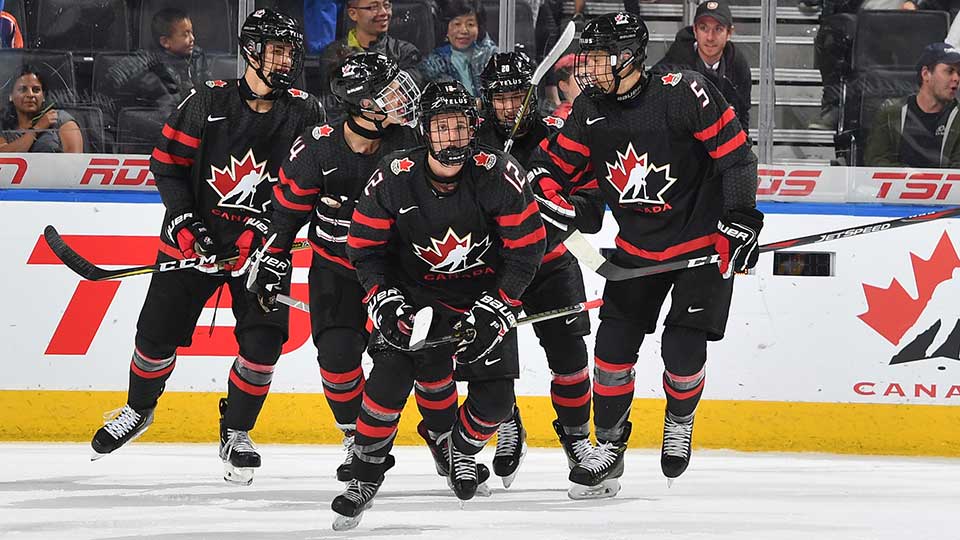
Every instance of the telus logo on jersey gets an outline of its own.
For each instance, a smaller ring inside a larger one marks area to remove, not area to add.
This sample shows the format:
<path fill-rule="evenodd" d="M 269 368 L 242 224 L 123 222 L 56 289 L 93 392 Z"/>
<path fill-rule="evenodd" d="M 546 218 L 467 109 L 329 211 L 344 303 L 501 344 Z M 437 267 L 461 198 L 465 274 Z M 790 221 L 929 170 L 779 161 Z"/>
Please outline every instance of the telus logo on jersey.
<path fill-rule="evenodd" d="M 889 366 L 933 359 L 960 361 L 960 319 L 956 307 L 956 299 L 960 293 L 960 258 L 948 234 L 944 232 L 928 259 L 924 259 L 914 253 L 909 254 L 916 291 L 915 295 L 909 292 L 896 277 L 885 287 L 862 283 L 863 290 L 868 309 L 857 317 L 897 349 L 889 361 Z M 960 396 L 960 384 L 951 386 L 917 383 L 862 381 L 854 384 L 853 391 L 862 396 L 951 398 Z M 942 371 L 948 369 L 942 362 L 936 368 Z"/>
<path fill-rule="evenodd" d="M 233 208 L 244 209 L 257 213 L 261 213 L 265 211 L 270 202 L 270 191 L 265 189 L 258 198 L 258 186 L 265 180 L 269 183 L 276 183 L 277 179 L 270 176 L 266 169 L 266 161 L 257 161 L 252 149 L 249 149 L 243 159 L 239 160 L 230 155 L 230 164 L 221 169 L 211 165 L 211 177 L 207 181 L 220 197 L 218 206 Z"/>
<path fill-rule="evenodd" d="M 606 162 L 608 172 L 606 179 L 619 193 L 619 202 L 626 206 L 636 206 L 636 210 L 648 213 L 658 213 L 672 209 L 670 205 L 664 200 L 664 195 L 677 180 L 670 174 L 670 164 L 659 166 L 649 161 L 648 154 L 638 155 L 631 141 L 624 152 L 617 151 L 617 161 L 613 163 Z"/>
<path fill-rule="evenodd" d="M 437 274 L 427 274 L 424 279 L 431 280 L 438 280 L 475 277 L 494 272 L 490 267 L 478 268 L 486 265 L 482 258 L 491 245 L 490 236 L 484 236 L 479 242 L 473 242 L 472 233 L 468 233 L 464 237 L 460 237 L 452 228 L 448 228 L 442 241 L 430 237 L 430 246 L 424 248 L 414 243 L 413 247 L 416 255 L 430 266 L 430 271 Z"/>

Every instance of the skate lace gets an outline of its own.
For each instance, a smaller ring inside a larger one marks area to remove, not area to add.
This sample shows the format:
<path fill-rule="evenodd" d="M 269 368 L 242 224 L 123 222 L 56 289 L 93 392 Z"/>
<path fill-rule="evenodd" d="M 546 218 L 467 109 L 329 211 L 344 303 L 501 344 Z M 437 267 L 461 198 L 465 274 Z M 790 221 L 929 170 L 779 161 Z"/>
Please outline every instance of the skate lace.
<path fill-rule="evenodd" d="M 342 442 L 346 456 L 343 464 L 352 464 L 353 455 L 354 455 L 355 434 L 351 431 L 352 432 L 346 432 Z"/>
<path fill-rule="evenodd" d="M 256 451 L 253 441 L 251 440 L 247 431 L 227 429 L 227 441 L 225 446 L 230 449 L 229 450 L 228 456 L 233 453 L 252 453 Z"/>
<path fill-rule="evenodd" d="M 519 442 L 519 431 L 517 423 L 512 420 L 508 420 L 500 425 L 498 431 L 498 439 L 496 447 L 495 457 L 508 456 L 512 456 Z"/>
<path fill-rule="evenodd" d="M 133 409 L 126 404 L 124 407 L 110 411 L 104 414 L 105 423 L 104 427 L 108 433 L 116 439 L 120 439 L 132 430 L 142 417 Z"/>
<path fill-rule="evenodd" d="M 692 423 L 679 423 L 668 417 L 666 417 L 664 427 L 663 454 L 672 456 L 686 458 L 690 444 L 692 432 Z"/>
<path fill-rule="evenodd" d="M 588 438 L 575 439 L 571 444 L 571 448 L 576 458 L 578 463 L 582 463 L 590 457 L 594 450 L 593 446 Z"/>
<path fill-rule="evenodd" d="M 614 464 L 617 458 L 616 444 L 608 442 L 602 442 L 593 450 L 581 464 L 581 466 L 593 472 L 598 472 Z"/>
<path fill-rule="evenodd" d="M 377 489 L 377 483 L 373 482 L 366 482 L 353 479 L 349 483 L 343 496 L 359 505 L 365 504 L 368 501 L 373 497 Z"/>
<path fill-rule="evenodd" d="M 453 464 L 455 477 L 459 480 L 477 480 L 477 466 L 474 457 L 469 455 L 464 454 L 456 449 L 451 443 L 453 450 Z"/>

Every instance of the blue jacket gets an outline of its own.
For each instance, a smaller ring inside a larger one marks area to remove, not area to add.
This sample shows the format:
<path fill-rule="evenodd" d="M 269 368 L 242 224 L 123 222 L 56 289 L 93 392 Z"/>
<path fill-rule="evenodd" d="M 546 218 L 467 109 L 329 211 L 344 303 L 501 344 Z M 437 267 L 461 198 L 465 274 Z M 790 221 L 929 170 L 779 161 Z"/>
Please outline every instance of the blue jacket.
<path fill-rule="evenodd" d="M 438 81 L 459 80 L 473 96 L 479 96 L 481 87 L 480 76 L 488 61 L 497 51 L 497 46 L 485 33 L 483 38 L 477 40 L 471 48 L 470 71 L 471 80 L 462 80 L 460 74 L 454 66 L 451 57 L 453 52 L 450 43 L 436 48 L 428 56 L 424 58 L 419 66 L 420 72 L 426 81 Z"/>

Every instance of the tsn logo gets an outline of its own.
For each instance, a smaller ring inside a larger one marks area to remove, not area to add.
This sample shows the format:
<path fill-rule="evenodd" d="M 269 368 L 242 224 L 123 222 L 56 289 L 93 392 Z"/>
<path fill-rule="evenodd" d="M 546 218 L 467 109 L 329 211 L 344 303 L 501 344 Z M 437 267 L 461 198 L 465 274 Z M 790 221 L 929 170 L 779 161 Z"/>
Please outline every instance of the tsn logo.
<path fill-rule="evenodd" d="M 956 200 L 957 197 L 949 198 L 954 182 L 960 181 L 960 174 L 952 173 L 925 172 L 889 171 L 879 171 L 872 174 L 871 181 L 879 181 L 880 185 L 876 198 L 882 200 L 925 201 L 929 200 L 936 201 Z"/>
<path fill-rule="evenodd" d="M 776 169 L 766 169 L 760 168 L 758 172 L 758 181 L 757 196 L 805 197 L 811 195 L 814 191 L 822 171 L 814 169 L 807 170 L 799 169 L 794 170 Z"/>
<path fill-rule="evenodd" d="M 65 267 L 40 235 L 27 261 L 27 265 L 56 265 L 62 267 L 64 279 L 76 280 L 76 285 L 45 350 L 45 355 L 83 356 L 88 352 L 117 296 L 120 287 L 126 280 L 92 281 L 84 280 Z M 65 235 L 64 239 L 80 254 L 96 265 L 113 266 L 130 266 L 152 264 L 156 259 L 159 240 L 156 236 Z M 232 324 L 219 324 L 213 327 L 202 324 L 206 318 L 202 316 L 194 332 L 191 347 L 180 347 L 178 354 L 182 356 L 216 356 L 231 357 L 239 353 Z M 285 354 L 300 348 L 310 340 L 309 314 L 291 308 L 290 316 L 289 339 L 281 351 Z M 311 253 L 305 250 L 294 253 L 293 268 L 310 268 Z M 308 298 L 308 285 L 304 283 L 292 283 L 291 295 L 297 298 Z M 232 302 L 228 289 L 224 289 L 218 308 L 230 310 Z M 214 294 L 206 303 L 205 308 L 215 308 L 217 300 Z M 125 346 L 133 343 L 134 321 L 130 321 L 131 332 Z M 117 350 L 117 354 L 125 355 L 130 351 Z M 141 296 L 131 301 L 139 303 L 143 301 Z M 128 278 L 135 280 L 150 279 L 145 277 Z"/>

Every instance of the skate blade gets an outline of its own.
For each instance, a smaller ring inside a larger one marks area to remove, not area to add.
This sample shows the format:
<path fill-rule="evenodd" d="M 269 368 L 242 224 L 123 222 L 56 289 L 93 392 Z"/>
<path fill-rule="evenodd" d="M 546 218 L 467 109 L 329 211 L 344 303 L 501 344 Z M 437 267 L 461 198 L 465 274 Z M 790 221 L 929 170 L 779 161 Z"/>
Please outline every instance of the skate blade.
<path fill-rule="evenodd" d="M 255 468 L 243 467 L 235 467 L 228 462 L 224 462 L 224 480 L 229 484 L 248 486 L 252 484 L 254 475 Z"/>
<path fill-rule="evenodd" d="M 608 479 L 595 486 L 588 486 L 572 483 L 568 491 L 568 498 L 575 500 L 586 500 L 612 498 L 619 492 L 621 487 L 618 479 Z"/>
<path fill-rule="evenodd" d="M 492 491 L 490 487 L 485 482 L 478 485 L 477 490 L 474 496 L 481 497 L 492 497 Z"/>
<path fill-rule="evenodd" d="M 521 448 L 521 454 L 516 467 L 512 473 L 506 476 L 501 477 L 502 484 L 505 489 L 509 489 L 516 477 L 518 473 L 524 459 L 525 455 L 527 451 L 527 446 L 525 442 L 524 442 Z"/>
<path fill-rule="evenodd" d="M 667 485 L 668 489 L 671 488 L 675 480 L 674 478 L 666 478 Z"/>
<path fill-rule="evenodd" d="M 124 446 L 133 442 L 143 435 L 149 427 L 149 424 L 137 434 L 132 437 L 125 443 L 121 446 L 115 449 L 114 451 L 118 450 Z M 112 452 L 104 453 L 98 453 L 95 449 L 90 457 L 90 462 L 96 461 L 110 454 Z"/>
<path fill-rule="evenodd" d="M 333 531 L 347 531 L 356 528 L 361 522 L 364 512 L 372 506 L 372 503 L 365 505 L 361 511 L 355 516 L 351 517 L 338 514 L 333 522 L 332 527 Z"/>

